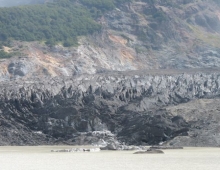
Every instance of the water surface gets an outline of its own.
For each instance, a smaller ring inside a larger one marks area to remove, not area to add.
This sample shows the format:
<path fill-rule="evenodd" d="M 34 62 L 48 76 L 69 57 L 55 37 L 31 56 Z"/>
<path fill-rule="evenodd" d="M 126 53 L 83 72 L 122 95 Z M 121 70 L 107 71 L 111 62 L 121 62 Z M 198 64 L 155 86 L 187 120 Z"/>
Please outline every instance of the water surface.
<path fill-rule="evenodd" d="M 138 154 L 133 154 L 133 151 L 103 151 L 95 153 L 52 153 L 50 149 L 67 149 L 72 147 L 62 146 L 39 146 L 37 147 L 0 147 L 0 169 L 3 170 L 198 170 L 220 170 L 220 148 L 186 148 L 183 150 L 164 150 L 165 154 Z"/>

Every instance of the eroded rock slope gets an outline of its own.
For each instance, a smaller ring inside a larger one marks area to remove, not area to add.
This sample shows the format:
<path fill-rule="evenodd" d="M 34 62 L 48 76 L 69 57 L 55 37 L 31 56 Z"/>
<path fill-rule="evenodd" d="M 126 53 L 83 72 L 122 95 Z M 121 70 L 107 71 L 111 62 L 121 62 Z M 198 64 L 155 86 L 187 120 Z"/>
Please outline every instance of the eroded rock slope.
<path fill-rule="evenodd" d="M 0 59 L 0 80 L 7 80 L 22 77 L 24 78 L 49 76 L 53 77 L 78 75 L 83 74 L 93 74 L 108 71 L 122 71 L 146 69 L 174 69 L 210 67 L 220 67 L 220 8 L 218 1 L 210 0 L 193 0 L 189 1 L 181 0 L 166 0 L 162 1 L 158 0 L 153 1 L 147 0 L 136 0 L 119 5 L 115 9 L 104 14 L 96 20 L 102 27 L 101 31 L 95 33 L 87 36 L 79 37 L 79 47 L 64 48 L 60 44 L 50 48 L 41 42 L 23 42 L 13 41 L 9 47 L 3 47 L 4 52 L 15 52 L 18 54 L 10 59 Z"/>
<path fill-rule="evenodd" d="M 129 72 L 125 75 L 121 73 L 116 73 L 89 75 L 84 75 L 61 79 L 57 78 L 46 80 L 35 80 L 23 82 L 18 81 L 1 83 L 0 94 L 0 108 L 1 112 L 0 123 L 0 133 L 1 137 L 0 144 L 4 145 L 9 144 L 15 144 L 19 145 L 30 144 L 49 144 L 58 143 L 81 144 L 90 144 L 94 142 L 100 142 L 97 135 L 94 140 L 94 131 L 110 131 L 115 134 L 118 140 L 130 144 L 157 144 L 161 142 L 167 142 L 172 145 L 180 145 L 213 146 L 219 146 L 219 134 L 217 133 L 219 128 L 218 99 L 220 92 L 220 75 L 217 70 L 210 70 L 203 73 L 199 70 L 185 71 L 174 74 L 164 70 L 163 73 L 155 71 L 150 74 L 146 72 Z M 200 101 L 199 110 L 196 109 L 193 101 Z M 210 107 L 206 107 L 210 101 L 215 101 Z M 216 132 L 214 138 L 204 134 L 215 134 L 212 132 Z M 86 133 L 90 133 L 91 136 L 86 137 Z M 201 105 L 204 101 L 207 105 Z M 213 106 L 213 111 L 209 111 Z M 106 138 L 102 134 L 102 139 Z M 188 109 L 185 112 L 184 107 Z"/>

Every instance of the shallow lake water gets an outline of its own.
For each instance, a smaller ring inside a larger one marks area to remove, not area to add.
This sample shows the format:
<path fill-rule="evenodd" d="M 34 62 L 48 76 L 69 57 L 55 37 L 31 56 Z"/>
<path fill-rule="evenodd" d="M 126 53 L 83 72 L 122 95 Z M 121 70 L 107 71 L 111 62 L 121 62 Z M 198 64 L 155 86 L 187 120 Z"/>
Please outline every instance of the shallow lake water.
<path fill-rule="evenodd" d="M 53 149 L 64 149 L 73 148 L 70 146 L 38 146 L 36 147 L 0 147 L 0 170 L 220 170 L 220 148 L 185 148 L 182 150 L 164 150 L 165 154 L 134 154 L 133 155 L 134 151 L 104 151 L 93 153 L 54 153 L 50 151 Z"/>

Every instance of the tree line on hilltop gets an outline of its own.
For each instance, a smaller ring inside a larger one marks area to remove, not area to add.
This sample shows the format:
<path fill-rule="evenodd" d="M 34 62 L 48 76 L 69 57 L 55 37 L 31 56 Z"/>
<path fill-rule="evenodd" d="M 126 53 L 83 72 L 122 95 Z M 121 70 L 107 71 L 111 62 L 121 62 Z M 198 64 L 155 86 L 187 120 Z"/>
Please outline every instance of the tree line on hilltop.
<path fill-rule="evenodd" d="M 0 39 L 2 45 L 10 39 L 25 41 L 44 41 L 48 45 L 52 46 L 58 43 L 62 43 L 66 47 L 77 45 L 77 36 L 91 34 L 101 29 L 101 27 L 95 20 L 107 11 L 114 9 L 116 5 L 130 1 L 128 0 L 57 0 L 51 3 L 33 5 L 29 5 L 13 7 L 5 8 L 0 8 L 0 29 L 1 27 Z"/>

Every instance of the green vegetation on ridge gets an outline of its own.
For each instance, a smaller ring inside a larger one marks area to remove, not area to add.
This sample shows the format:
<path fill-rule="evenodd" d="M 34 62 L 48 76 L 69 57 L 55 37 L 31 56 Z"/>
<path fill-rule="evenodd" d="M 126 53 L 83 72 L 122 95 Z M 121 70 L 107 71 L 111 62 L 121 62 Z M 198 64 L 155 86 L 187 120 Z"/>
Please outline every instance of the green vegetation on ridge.
<path fill-rule="evenodd" d="M 45 41 L 49 45 L 54 45 L 60 42 L 65 46 L 71 46 L 77 44 L 77 36 L 85 35 L 95 33 L 93 32 L 98 31 L 102 28 L 94 19 L 100 16 L 105 12 L 114 8 L 117 3 L 124 3 L 126 0 L 79 0 L 81 1 L 73 0 L 57 0 L 56 2 L 44 4 L 24 6 L 5 8 L 0 8 L 0 26 L 1 30 L 0 35 L 0 40 L 2 43 L 12 38 L 12 39 L 24 41 Z M 78 2 L 82 4 L 76 3 Z"/>
<path fill-rule="evenodd" d="M 3 59 L 12 57 L 14 55 L 12 53 L 8 53 L 4 51 L 0 50 L 0 59 Z"/>
<path fill-rule="evenodd" d="M 58 42 L 61 42 L 69 46 L 77 44 L 77 36 L 81 35 L 85 35 L 91 33 L 100 29 L 100 26 L 90 17 L 90 13 L 84 8 L 76 5 L 69 0 L 62 0 L 54 3 L 43 5 L 23 6 L 19 7 L 5 8 L 0 9 L 0 28 L 1 26 L 0 39 L 1 41 L 5 41 L 9 38 L 12 38 L 16 40 L 27 41 L 39 41 L 43 40 L 52 45 Z"/>

